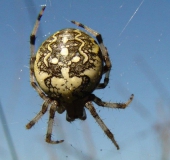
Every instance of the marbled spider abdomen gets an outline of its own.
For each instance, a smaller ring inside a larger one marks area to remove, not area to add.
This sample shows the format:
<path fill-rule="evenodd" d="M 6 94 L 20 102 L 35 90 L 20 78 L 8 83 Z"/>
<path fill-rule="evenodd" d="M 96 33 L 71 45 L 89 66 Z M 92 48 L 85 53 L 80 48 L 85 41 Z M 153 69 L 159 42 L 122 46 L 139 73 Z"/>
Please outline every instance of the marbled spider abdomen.
<path fill-rule="evenodd" d="M 82 98 L 88 95 L 93 92 L 96 87 L 99 83 L 102 75 L 103 67 L 102 53 L 96 41 L 91 37 L 82 31 L 77 29 L 64 29 L 55 33 L 42 43 L 36 55 L 36 60 L 34 64 L 35 77 L 39 85 L 46 94 L 50 97 L 58 100 L 62 102 L 72 103 L 74 100 Z"/>

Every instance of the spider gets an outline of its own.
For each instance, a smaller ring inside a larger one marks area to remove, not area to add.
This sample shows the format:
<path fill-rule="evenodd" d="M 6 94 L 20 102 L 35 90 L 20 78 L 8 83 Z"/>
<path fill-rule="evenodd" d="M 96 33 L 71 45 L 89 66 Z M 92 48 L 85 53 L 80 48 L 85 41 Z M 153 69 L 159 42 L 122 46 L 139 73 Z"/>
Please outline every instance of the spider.
<path fill-rule="evenodd" d="M 104 46 L 101 34 L 86 26 L 80 23 L 75 21 L 70 21 L 74 24 L 84 29 L 95 37 L 97 41 L 93 38 L 84 32 L 78 29 L 67 28 L 59 31 L 55 33 L 45 40 L 39 48 L 35 55 L 35 46 L 36 34 L 39 26 L 40 20 L 46 7 L 47 6 L 43 6 L 41 10 L 35 23 L 34 27 L 30 36 L 30 48 L 31 52 L 30 65 L 30 81 L 32 86 L 38 93 L 40 97 L 44 100 L 41 111 L 26 125 L 26 128 L 29 129 L 44 115 L 49 107 L 50 105 L 49 114 L 49 118 L 47 131 L 46 138 L 46 143 L 57 144 L 61 143 L 65 140 L 59 140 L 55 141 L 51 139 L 55 113 L 56 111 L 60 114 L 66 111 L 66 119 L 69 123 L 77 119 L 86 120 L 86 115 L 85 108 L 88 109 L 101 128 L 110 139 L 118 150 L 120 148 L 115 139 L 114 136 L 101 119 L 95 109 L 92 103 L 93 102 L 100 106 L 104 107 L 124 109 L 130 104 L 133 99 L 133 94 L 131 95 L 129 100 L 125 103 L 111 103 L 103 101 L 92 93 L 96 89 L 102 89 L 106 87 L 109 81 L 109 76 L 111 68 L 111 62 L 109 58 L 108 52 L 105 46 Z M 104 79 L 102 83 L 99 82 L 104 74 Z"/>

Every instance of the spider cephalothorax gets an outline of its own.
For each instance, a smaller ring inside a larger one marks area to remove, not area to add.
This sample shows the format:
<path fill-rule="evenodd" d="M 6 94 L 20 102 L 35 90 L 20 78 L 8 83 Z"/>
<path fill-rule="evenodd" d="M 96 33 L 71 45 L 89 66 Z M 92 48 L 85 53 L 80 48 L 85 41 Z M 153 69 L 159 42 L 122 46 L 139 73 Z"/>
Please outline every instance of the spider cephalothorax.
<path fill-rule="evenodd" d="M 36 55 L 35 52 L 35 35 L 36 35 L 40 20 L 45 9 L 45 6 L 43 6 L 41 11 L 39 14 L 36 22 L 30 37 L 31 52 L 30 65 L 30 76 L 31 84 L 36 90 L 44 101 L 42 109 L 33 120 L 30 121 L 26 126 L 27 129 L 31 128 L 40 118 L 47 110 L 49 105 L 51 105 L 50 109 L 50 113 L 47 132 L 46 137 L 46 142 L 54 144 L 63 142 L 63 140 L 57 141 L 52 141 L 51 138 L 53 124 L 54 120 L 55 112 L 62 113 L 65 111 L 67 112 L 66 117 L 67 121 L 71 122 L 78 118 L 85 121 L 86 117 L 85 108 L 87 108 L 107 135 L 115 145 L 119 149 L 117 142 L 115 140 L 113 135 L 103 122 L 95 110 L 93 106 L 92 101 L 100 106 L 114 108 L 119 108 L 123 109 L 127 107 L 133 99 L 133 94 L 130 98 L 126 103 L 112 103 L 104 102 L 99 98 L 91 93 L 96 89 L 102 89 L 106 87 L 109 81 L 109 75 L 111 67 L 111 64 L 107 50 L 103 43 L 102 36 L 98 33 L 90 28 L 80 23 L 75 21 L 70 21 L 78 26 L 83 28 L 91 34 L 97 39 L 97 42 L 90 36 L 84 32 L 78 29 L 67 28 L 59 31 L 55 33 L 45 40 L 39 48 Z M 103 83 L 99 83 L 103 75 L 105 75 Z"/>

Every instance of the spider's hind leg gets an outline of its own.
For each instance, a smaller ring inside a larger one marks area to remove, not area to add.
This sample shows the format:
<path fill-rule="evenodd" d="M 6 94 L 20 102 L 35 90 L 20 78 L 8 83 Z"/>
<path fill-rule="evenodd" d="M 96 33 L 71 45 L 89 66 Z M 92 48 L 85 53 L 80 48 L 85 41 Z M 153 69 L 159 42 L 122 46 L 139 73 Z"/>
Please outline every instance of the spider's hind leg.
<path fill-rule="evenodd" d="M 46 101 L 48 101 L 48 96 L 45 95 L 41 89 L 37 84 L 36 80 L 35 79 L 34 64 L 36 59 L 35 52 L 35 43 L 37 31 L 39 26 L 40 20 L 46 7 L 47 6 L 43 6 L 38 16 L 33 29 L 30 36 L 30 50 L 31 54 L 30 61 L 30 82 L 33 88 L 39 93 L 40 97 L 44 99 Z"/>
<path fill-rule="evenodd" d="M 82 28 L 83 28 L 91 34 L 96 38 L 102 53 L 103 61 L 104 59 L 105 64 L 103 68 L 103 74 L 105 74 L 104 82 L 99 84 L 98 85 L 96 88 L 97 89 L 101 89 L 105 88 L 108 84 L 109 82 L 109 78 L 111 67 L 111 63 L 107 49 L 104 44 L 103 41 L 102 35 L 96 31 L 86 26 L 79 22 L 74 21 L 70 21 L 74 24 Z"/>

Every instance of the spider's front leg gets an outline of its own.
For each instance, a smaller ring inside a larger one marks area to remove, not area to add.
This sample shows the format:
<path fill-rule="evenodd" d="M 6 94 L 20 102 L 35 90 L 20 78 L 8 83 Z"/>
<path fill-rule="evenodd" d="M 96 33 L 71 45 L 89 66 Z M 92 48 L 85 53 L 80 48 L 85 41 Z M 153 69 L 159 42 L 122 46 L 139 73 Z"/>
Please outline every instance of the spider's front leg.
<path fill-rule="evenodd" d="M 35 126 L 35 124 L 46 112 L 48 108 L 48 106 L 51 101 L 50 99 L 48 100 L 47 100 L 43 103 L 41 111 L 26 125 L 27 130 L 28 129 L 30 129 L 34 124 Z"/>
<path fill-rule="evenodd" d="M 123 103 L 111 103 L 102 101 L 102 100 L 93 94 L 90 95 L 90 100 L 95 102 L 98 106 L 101 106 L 111 108 L 125 109 L 132 101 L 134 97 L 134 95 L 132 94 L 127 102 Z"/>
<path fill-rule="evenodd" d="M 92 103 L 91 102 L 87 102 L 85 105 L 88 110 L 89 110 L 91 114 L 94 118 L 105 133 L 108 137 L 109 139 L 110 137 L 110 139 L 114 144 L 119 151 L 119 146 L 116 141 L 113 134 L 112 133 L 107 127 L 97 113 Z"/>
<path fill-rule="evenodd" d="M 102 101 L 102 100 L 93 94 L 92 93 L 89 97 L 89 102 L 87 102 L 85 106 L 86 106 L 86 108 L 90 111 L 92 115 L 100 126 L 105 133 L 110 139 L 113 142 L 117 149 L 119 149 L 119 146 L 116 141 L 113 134 L 112 133 L 107 127 L 101 119 L 97 113 L 93 105 L 90 101 L 94 101 L 97 105 L 105 107 L 113 108 L 117 108 L 124 109 L 130 104 L 133 99 L 134 95 L 132 94 L 128 101 L 124 103 L 111 103 Z"/>
<path fill-rule="evenodd" d="M 51 107 L 50 106 L 49 116 L 48 127 L 46 137 L 46 142 L 52 144 L 56 144 L 61 143 L 65 140 L 61 140 L 57 141 L 59 140 L 55 141 L 51 140 L 53 126 L 55 114 L 57 107 L 56 109 L 57 105 L 57 101 L 53 101 Z"/>

